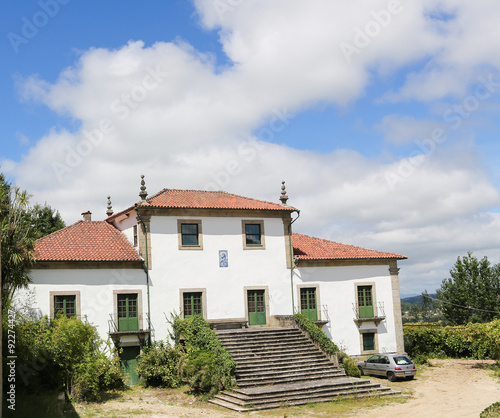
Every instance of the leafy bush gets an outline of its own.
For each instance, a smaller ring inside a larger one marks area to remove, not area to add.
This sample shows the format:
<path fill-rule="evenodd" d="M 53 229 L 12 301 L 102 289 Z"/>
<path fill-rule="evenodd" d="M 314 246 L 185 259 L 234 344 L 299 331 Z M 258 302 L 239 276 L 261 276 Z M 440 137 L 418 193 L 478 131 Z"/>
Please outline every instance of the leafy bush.
<path fill-rule="evenodd" d="M 447 327 L 431 325 L 409 324 L 404 325 L 405 348 L 409 355 L 413 357 L 419 355 L 423 355 L 431 357 L 444 357 L 484 359 L 485 358 L 500 359 L 500 346 L 498 342 L 500 339 L 500 319 L 489 323 L 472 324 L 472 323 L 462 326 L 447 326 Z"/>
<path fill-rule="evenodd" d="M 500 417 L 500 402 L 496 402 L 485 409 L 481 412 L 480 417 L 481 418 L 496 418 Z"/>
<path fill-rule="evenodd" d="M 312 339 L 317 343 L 324 352 L 331 355 L 338 354 L 339 361 L 342 365 L 347 375 L 354 377 L 360 377 L 360 373 L 356 363 L 353 359 L 346 354 L 340 351 L 336 344 L 334 344 L 314 322 L 303 314 L 295 314 L 294 318 L 300 328 L 307 332 Z"/>
<path fill-rule="evenodd" d="M 211 330 L 209 324 L 200 316 L 195 316 L 185 319 L 175 318 L 173 322 L 174 338 L 177 346 L 181 346 L 187 355 L 182 361 L 180 367 L 181 377 L 190 384 L 191 389 L 195 392 L 213 395 L 222 390 L 231 387 L 232 383 L 232 378 L 236 365 L 230 354 L 224 348 L 213 330 Z"/>
<path fill-rule="evenodd" d="M 325 353 L 333 355 L 339 352 L 339 349 L 324 333 L 311 319 L 302 314 L 295 314 L 294 317 L 297 323 L 303 330 L 307 332 L 312 339 L 317 343 Z"/>
<path fill-rule="evenodd" d="M 159 342 L 154 342 L 152 346 L 144 348 L 143 353 L 138 357 L 136 371 L 141 380 L 147 388 L 149 386 L 158 387 L 176 387 L 180 384 L 180 380 L 178 368 L 182 354 L 179 349 L 174 348 L 169 344 L 165 345 L 162 340 Z"/>
<path fill-rule="evenodd" d="M 68 397 L 81 400 L 100 400 L 103 391 L 123 386 L 123 373 L 120 366 L 117 354 L 110 347 L 106 347 L 99 338 L 96 328 L 75 318 L 61 317 L 49 322 L 47 317 L 40 317 L 30 310 L 22 307 L 13 309 L 16 320 L 14 328 L 16 335 L 17 372 L 23 385 L 19 385 L 19 390 L 34 393 L 51 389 L 65 390 Z M 4 336 L 7 324 L 4 322 Z"/>

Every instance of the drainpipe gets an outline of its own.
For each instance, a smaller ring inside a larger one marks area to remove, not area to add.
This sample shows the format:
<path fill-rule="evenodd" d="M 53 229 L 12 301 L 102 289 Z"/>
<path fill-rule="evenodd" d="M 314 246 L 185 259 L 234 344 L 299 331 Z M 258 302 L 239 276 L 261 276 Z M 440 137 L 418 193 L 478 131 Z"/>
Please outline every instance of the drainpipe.
<path fill-rule="evenodd" d="M 297 216 L 288 226 L 288 233 L 290 252 L 290 259 L 291 281 L 291 286 L 292 308 L 292 316 L 294 313 L 294 287 L 293 283 L 294 269 L 295 268 L 294 263 L 293 253 L 292 234 L 292 225 L 300 216 L 300 210 L 296 210 L 297 214 Z"/>
<path fill-rule="evenodd" d="M 135 208 L 138 219 L 139 218 L 143 232 L 144 236 L 145 248 L 145 261 L 143 261 L 143 267 L 146 274 L 147 292 L 148 316 L 148 328 L 150 333 L 149 344 L 147 345 L 151 345 L 151 325 L 150 302 L 149 279 L 149 266 L 148 264 L 149 260 L 148 253 L 147 238 L 147 234 L 146 227 L 143 220 L 139 213 L 138 206 L 139 205 L 135 204 Z"/>

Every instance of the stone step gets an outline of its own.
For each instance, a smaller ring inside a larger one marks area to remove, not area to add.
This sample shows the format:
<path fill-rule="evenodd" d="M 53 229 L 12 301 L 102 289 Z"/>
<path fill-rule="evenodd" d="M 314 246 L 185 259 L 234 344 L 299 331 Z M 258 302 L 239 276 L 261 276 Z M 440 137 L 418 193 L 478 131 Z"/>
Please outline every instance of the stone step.
<path fill-rule="evenodd" d="M 241 362 L 239 362 L 236 368 L 236 372 L 241 372 L 254 371 L 263 369 L 268 370 L 272 368 L 276 368 L 283 367 L 287 368 L 307 366 L 318 366 L 327 365 L 331 367 L 335 365 L 328 359 L 322 358 L 318 356 L 310 359 L 306 358 L 307 359 L 298 358 L 291 361 L 287 360 L 268 361 L 268 360 L 248 362 L 244 364 Z"/>
<path fill-rule="evenodd" d="M 339 370 L 335 370 L 331 371 L 308 372 L 302 373 L 278 373 L 272 376 L 252 377 L 237 378 L 238 387 L 244 387 L 265 385 L 281 383 L 302 382 L 312 380 L 333 378 L 337 376 L 343 376 L 345 374 Z"/>
<path fill-rule="evenodd" d="M 355 393 L 346 389 L 346 391 L 340 391 L 330 396 L 326 395 L 323 397 L 286 401 L 272 402 L 266 403 L 256 406 L 250 403 L 243 407 L 239 405 L 226 401 L 217 399 L 217 397 L 209 401 L 210 402 L 240 412 L 247 412 L 270 409 L 293 406 L 298 406 L 308 404 L 311 402 L 317 403 L 326 402 L 330 402 L 337 397 L 341 396 L 347 398 L 361 398 L 374 395 L 373 391 L 368 390 L 367 392 L 362 391 Z M 400 394 L 400 392 L 388 390 L 390 391 L 376 392 L 379 395 L 384 395 L 384 396 Z"/>
<path fill-rule="evenodd" d="M 236 378 L 238 381 L 242 379 L 255 379 L 259 378 L 279 376 L 284 375 L 290 373 L 297 375 L 301 374 L 306 376 L 310 374 L 313 369 L 315 373 L 326 372 L 335 372 L 335 374 L 339 374 L 343 372 L 339 369 L 332 369 L 331 367 L 319 366 L 313 368 L 309 366 L 308 367 L 296 368 L 276 368 L 272 369 L 247 371 L 240 372 L 236 371 Z"/>
<path fill-rule="evenodd" d="M 302 340 L 295 340 L 291 341 L 281 340 L 261 342 L 249 342 L 242 344 L 233 344 L 223 343 L 224 348 L 229 351 L 234 350 L 266 349 L 277 349 L 289 347 L 291 348 L 294 347 L 307 346 L 316 347 L 306 339 Z"/>

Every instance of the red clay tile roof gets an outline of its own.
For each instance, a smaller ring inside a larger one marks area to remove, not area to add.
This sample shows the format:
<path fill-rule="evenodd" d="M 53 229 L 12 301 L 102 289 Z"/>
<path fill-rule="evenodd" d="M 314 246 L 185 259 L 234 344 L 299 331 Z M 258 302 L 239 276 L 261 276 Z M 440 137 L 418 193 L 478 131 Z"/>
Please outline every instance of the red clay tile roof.
<path fill-rule="evenodd" d="M 154 207 L 179 208 L 228 209 L 245 209 L 268 210 L 283 210 L 292 211 L 296 209 L 287 205 L 286 207 L 278 203 L 274 203 L 240 196 L 222 191 L 179 190 L 177 189 L 163 189 L 163 190 L 147 199 L 149 206 Z"/>
<path fill-rule="evenodd" d="M 181 190 L 177 189 L 164 189 L 159 192 L 146 199 L 147 203 L 142 206 L 158 208 L 217 209 L 239 209 L 285 211 L 292 211 L 297 210 L 292 206 L 284 206 L 278 203 L 274 203 L 251 198 L 244 197 L 222 191 Z M 129 212 L 134 209 L 134 205 L 107 218 L 108 223 L 121 214 Z"/>
<path fill-rule="evenodd" d="M 35 246 L 35 261 L 41 261 L 142 261 L 141 257 L 123 234 L 113 226 L 105 221 L 79 221 L 74 224 L 37 240 Z"/>
<path fill-rule="evenodd" d="M 296 233 L 292 234 L 294 255 L 299 259 L 308 260 L 322 260 L 337 259 L 335 260 L 348 259 L 406 259 L 407 257 L 403 255 L 392 253 L 378 251 L 350 245 L 343 244 L 327 240 Z"/>

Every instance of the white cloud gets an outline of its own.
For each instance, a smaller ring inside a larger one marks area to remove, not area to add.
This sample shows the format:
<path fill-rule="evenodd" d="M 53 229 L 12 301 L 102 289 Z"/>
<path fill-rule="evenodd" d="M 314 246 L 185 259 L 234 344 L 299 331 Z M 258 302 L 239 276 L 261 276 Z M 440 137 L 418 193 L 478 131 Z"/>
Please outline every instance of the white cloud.
<path fill-rule="evenodd" d="M 209 189 L 218 188 L 249 196 L 278 201 L 281 180 L 286 180 L 291 204 L 303 210 L 295 230 L 339 241 L 408 255 L 410 259 L 402 271 L 402 283 L 415 291 L 423 290 L 423 283 L 432 291 L 445 266 L 453 262 L 461 248 L 490 251 L 495 244 L 486 238 L 500 233 L 500 221 L 487 210 L 500 204 L 500 196 L 481 166 L 473 147 L 464 150 L 462 145 L 439 146 L 426 155 L 382 162 L 345 149 L 323 155 L 253 139 L 251 132 L 260 127 L 259 139 L 285 138 L 294 114 L 314 103 L 325 102 L 342 106 L 357 99 L 376 76 L 389 77 L 411 64 L 422 64 L 391 97 L 395 100 L 414 99 L 425 101 L 458 93 L 476 77 L 482 65 L 498 66 L 495 41 L 467 13 L 483 16 L 490 30 L 499 6 L 488 1 L 466 2 L 427 1 L 402 3 L 386 24 L 347 60 L 340 46 L 344 43 L 355 45 L 356 36 L 372 27 L 391 1 L 341 2 L 284 0 L 221 3 L 237 4 L 221 15 L 212 0 L 196 2 L 202 23 L 210 30 L 220 30 L 221 45 L 233 65 L 220 69 L 212 56 L 201 53 L 185 43 L 159 42 L 147 48 L 141 41 L 131 42 L 116 50 L 92 49 L 83 53 L 75 65 L 62 71 L 58 80 L 52 84 L 33 76 L 23 81 L 20 91 L 25 99 L 41 102 L 54 111 L 82 122 L 77 132 L 54 129 L 34 144 L 19 163 L 4 161 L 1 168 L 16 176 L 17 183 L 61 212 L 69 223 L 76 221 L 82 211 L 91 210 L 97 220 L 104 218 L 108 193 L 117 211 L 138 200 L 140 174 L 145 174 L 150 194 L 165 187 Z M 379 125 L 388 140 L 396 144 L 409 143 L 436 125 L 412 116 L 387 115 Z M 428 17 L 442 9 L 451 15 L 443 21 Z M 459 48 L 473 49 L 475 43 L 479 48 L 464 58 Z M 392 183 L 387 179 L 388 171 L 398 176 Z M 433 271 L 420 271 L 423 264 Z M 459 35 L 462 43 L 453 40 Z"/>

